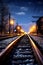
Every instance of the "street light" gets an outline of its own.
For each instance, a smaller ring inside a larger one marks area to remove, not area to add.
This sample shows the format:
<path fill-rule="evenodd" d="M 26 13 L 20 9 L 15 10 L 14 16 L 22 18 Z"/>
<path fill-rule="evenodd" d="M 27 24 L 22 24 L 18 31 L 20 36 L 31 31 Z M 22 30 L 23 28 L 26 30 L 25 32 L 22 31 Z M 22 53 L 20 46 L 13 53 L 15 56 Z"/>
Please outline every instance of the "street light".
<path fill-rule="evenodd" d="M 14 32 L 14 19 L 11 19 L 10 21 L 10 25 L 13 26 L 13 34 Z"/>
<path fill-rule="evenodd" d="M 17 30 L 20 30 L 20 26 L 17 26 Z"/>
<path fill-rule="evenodd" d="M 10 21 L 10 25 L 14 25 L 14 20 L 12 18 Z"/>

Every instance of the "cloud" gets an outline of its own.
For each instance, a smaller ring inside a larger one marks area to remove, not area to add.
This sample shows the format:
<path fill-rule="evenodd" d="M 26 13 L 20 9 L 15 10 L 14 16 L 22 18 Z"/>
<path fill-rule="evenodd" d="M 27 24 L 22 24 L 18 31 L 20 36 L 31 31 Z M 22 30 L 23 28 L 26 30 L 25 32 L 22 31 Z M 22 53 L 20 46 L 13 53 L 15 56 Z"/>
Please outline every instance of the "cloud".
<path fill-rule="evenodd" d="M 28 11 L 28 8 L 26 7 L 20 7 L 20 9 L 24 11 Z"/>
<path fill-rule="evenodd" d="M 23 12 L 18 12 L 14 14 L 21 15 L 25 15 L 27 13 Z"/>

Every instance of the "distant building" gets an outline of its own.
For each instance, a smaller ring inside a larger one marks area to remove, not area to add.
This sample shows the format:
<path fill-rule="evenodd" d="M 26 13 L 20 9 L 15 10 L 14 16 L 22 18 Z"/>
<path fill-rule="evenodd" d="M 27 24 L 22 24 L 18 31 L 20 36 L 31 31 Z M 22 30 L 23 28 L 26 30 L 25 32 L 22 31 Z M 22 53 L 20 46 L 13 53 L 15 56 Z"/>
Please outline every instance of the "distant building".
<path fill-rule="evenodd" d="M 37 34 L 40 34 L 38 33 L 43 34 L 43 17 L 40 17 L 37 21 L 36 23 L 37 27 Z"/>

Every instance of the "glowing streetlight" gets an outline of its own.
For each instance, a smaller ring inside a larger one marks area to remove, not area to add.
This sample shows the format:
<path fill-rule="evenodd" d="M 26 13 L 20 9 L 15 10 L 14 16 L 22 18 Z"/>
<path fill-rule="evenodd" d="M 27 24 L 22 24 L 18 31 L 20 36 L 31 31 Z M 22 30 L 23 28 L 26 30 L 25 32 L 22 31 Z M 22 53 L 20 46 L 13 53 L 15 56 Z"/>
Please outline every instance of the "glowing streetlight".
<path fill-rule="evenodd" d="M 17 29 L 20 30 L 20 26 L 18 26 Z"/>
<path fill-rule="evenodd" d="M 28 34 L 34 32 L 36 32 L 36 25 L 32 25 L 30 28 L 29 32 L 28 33 Z"/>
<path fill-rule="evenodd" d="M 10 21 L 10 25 L 14 25 L 14 20 L 12 18 Z"/>
<path fill-rule="evenodd" d="M 10 26 L 12 26 L 13 28 L 12 29 L 14 34 L 14 20 L 15 19 L 10 19 Z"/>

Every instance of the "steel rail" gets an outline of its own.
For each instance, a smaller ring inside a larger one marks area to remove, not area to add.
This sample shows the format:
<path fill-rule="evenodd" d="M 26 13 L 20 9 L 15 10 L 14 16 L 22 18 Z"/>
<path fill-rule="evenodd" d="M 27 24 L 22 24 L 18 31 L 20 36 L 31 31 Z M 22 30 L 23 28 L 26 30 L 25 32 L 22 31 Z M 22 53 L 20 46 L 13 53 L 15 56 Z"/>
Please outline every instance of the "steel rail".
<path fill-rule="evenodd" d="M 23 35 L 19 37 L 8 45 L 0 54 L 0 65 L 1 65 L 1 64 L 5 59 L 7 55 L 8 57 L 8 55 L 11 51 L 13 47 L 14 49 L 14 46 L 18 43 L 20 39 L 23 39 L 21 38 L 25 35 Z M 31 39 L 32 38 L 28 35 L 30 42 L 31 45 L 35 56 L 37 61 L 38 61 L 39 65 L 43 65 L 43 56 L 40 51 L 35 44 L 35 42 Z"/>
<path fill-rule="evenodd" d="M 28 36 L 30 40 L 30 43 L 32 47 L 33 51 L 37 61 L 38 61 L 39 65 L 43 65 L 43 56 L 39 49 L 38 48 L 35 43 L 29 35 Z"/>
<path fill-rule="evenodd" d="M 11 51 L 16 44 L 24 35 L 19 36 L 16 40 L 15 40 L 10 43 L 0 54 L 0 64 L 4 61 L 6 57 Z"/>

